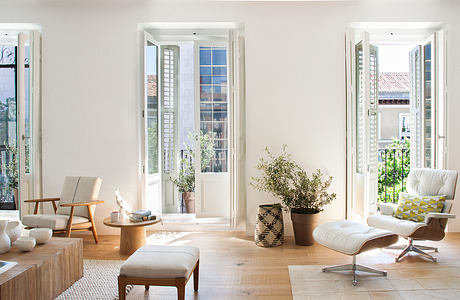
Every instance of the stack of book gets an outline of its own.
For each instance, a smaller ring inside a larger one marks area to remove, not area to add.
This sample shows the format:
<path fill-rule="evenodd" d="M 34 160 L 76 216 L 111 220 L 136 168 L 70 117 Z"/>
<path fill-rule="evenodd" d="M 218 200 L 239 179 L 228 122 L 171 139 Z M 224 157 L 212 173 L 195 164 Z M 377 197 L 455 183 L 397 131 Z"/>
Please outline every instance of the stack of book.
<path fill-rule="evenodd" d="M 149 210 L 139 210 L 135 212 L 133 212 L 130 216 L 130 220 L 133 222 L 139 222 L 151 220 L 155 220 L 156 218 L 156 216 L 151 214 L 151 211 Z"/>

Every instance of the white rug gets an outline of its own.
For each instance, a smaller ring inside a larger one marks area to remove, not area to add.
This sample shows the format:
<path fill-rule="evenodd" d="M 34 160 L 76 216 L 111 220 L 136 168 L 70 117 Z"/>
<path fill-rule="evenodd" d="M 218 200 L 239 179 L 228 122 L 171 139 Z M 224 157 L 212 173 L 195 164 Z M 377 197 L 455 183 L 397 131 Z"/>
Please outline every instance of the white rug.
<path fill-rule="evenodd" d="M 120 267 L 123 261 L 119 260 L 84 260 L 84 276 L 70 287 L 58 296 L 55 300 L 86 300 L 90 299 L 107 300 L 111 300 L 118 299 L 118 278 Z M 130 286 L 127 290 L 128 292 L 131 288 Z"/>
<path fill-rule="evenodd" d="M 358 272 L 358 285 L 353 287 L 351 283 L 352 277 L 350 272 L 333 272 L 323 273 L 321 265 L 294 265 L 288 266 L 292 292 L 294 300 L 315 299 L 427 299 L 460 299 L 460 264 L 444 264 L 420 265 L 403 264 L 394 266 L 381 268 L 389 272 L 387 277 Z M 380 269 L 380 266 L 369 266 L 375 268 Z"/>

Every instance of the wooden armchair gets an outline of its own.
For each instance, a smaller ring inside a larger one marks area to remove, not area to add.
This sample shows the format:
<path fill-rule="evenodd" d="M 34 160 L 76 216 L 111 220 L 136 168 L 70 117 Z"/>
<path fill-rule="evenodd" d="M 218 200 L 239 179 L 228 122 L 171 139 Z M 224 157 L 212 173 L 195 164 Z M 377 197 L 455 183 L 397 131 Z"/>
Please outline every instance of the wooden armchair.
<path fill-rule="evenodd" d="M 97 177 L 89 177 L 66 176 L 60 198 L 50 198 L 26 200 L 25 203 L 35 203 L 34 215 L 26 215 L 22 217 L 22 223 L 28 228 L 51 228 L 54 233 L 65 233 L 66 237 L 70 237 L 71 231 L 92 231 L 95 242 L 98 243 L 98 238 L 93 216 L 96 205 L 104 202 L 97 200 L 102 180 Z M 54 214 L 38 214 L 39 203 L 51 202 L 54 210 Z M 57 206 L 56 202 L 59 202 Z"/>

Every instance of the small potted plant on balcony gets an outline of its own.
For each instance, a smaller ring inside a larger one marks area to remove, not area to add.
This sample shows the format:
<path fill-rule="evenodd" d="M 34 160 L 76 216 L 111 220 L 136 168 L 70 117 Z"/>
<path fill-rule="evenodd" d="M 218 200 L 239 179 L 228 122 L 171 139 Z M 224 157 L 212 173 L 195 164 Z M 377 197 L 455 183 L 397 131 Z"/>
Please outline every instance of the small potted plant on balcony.
<path fill-rule="evenodd" d="M 324 180 L 321 170 L 316 170 L 310 177 L 305 170 L 294 161 L 291 154 L 286 152 L 286 145 L 283 145 L 282 155 L 276 156 L 266 148 L 265 149 L 269 159 L 262 158 L 256 168 L 262 172 L 261 177 L 253 177 L 251 185 L 258 190 L 267 192 L 282 200 L 285 211 L 290 212 L 294 230 L 295 240 L 297 245 L 312 245 L 314 242 L 312 235 L 312 231 L 316 225 L 318 213 L 322 211 L 324 206 L 328 204 L 337 197 L 335 193 L 329 193 L 328 190 L 332 181 L 332 177 L 329 177 Z"/>
<path fill-rule="evenodd" d="M 185 208 L 187 213 L 195 213 L 195 160 L 194 162 L 195 154 L 193 146 L 186 144 L 180 162 L 180 169 L 177 177 L 171 179 L 178 188 L 179 192 L 182 193 L 182 199 L 184 200 Z M 214 135 L 210 133 L 206 134 L 200 131 L 201 165 L 201 170 L 202 172 L 206 170 L 215 154 L 214 147 Z M 189 132 L 188 137 L 189 141 L 194 141 L 194 137 L 193 133 Z"/>

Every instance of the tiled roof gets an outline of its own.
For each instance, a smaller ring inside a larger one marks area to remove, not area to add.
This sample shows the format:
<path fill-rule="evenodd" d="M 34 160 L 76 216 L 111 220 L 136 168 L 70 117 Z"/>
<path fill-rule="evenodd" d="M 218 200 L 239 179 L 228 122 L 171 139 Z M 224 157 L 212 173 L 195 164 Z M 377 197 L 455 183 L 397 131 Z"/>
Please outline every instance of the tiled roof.
<path fill-rule="evenodd" d="M 155 75 L 147 75 L 147 96 L 157 96 L 157 76 Z"/>
<path fill-rule="evenodd" d="M 379 92 L 409 92 L 410 86 L 409 73 L 405 72 L 381 72 L 379 75 Z"/>

